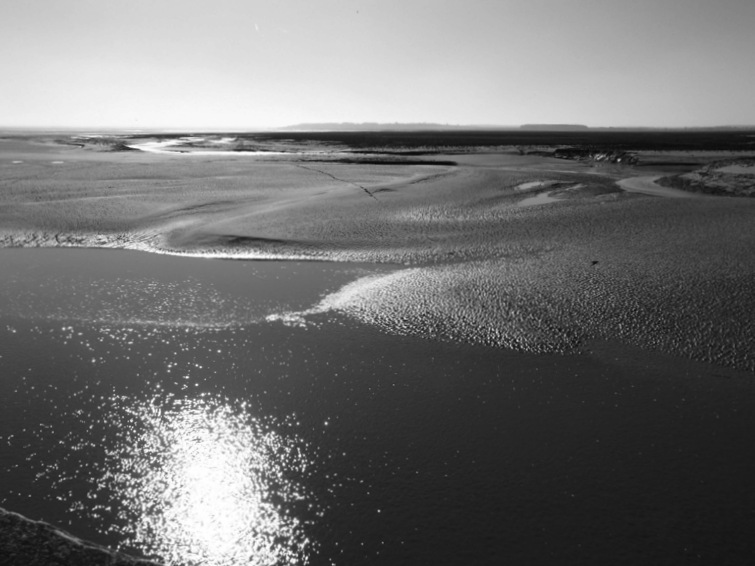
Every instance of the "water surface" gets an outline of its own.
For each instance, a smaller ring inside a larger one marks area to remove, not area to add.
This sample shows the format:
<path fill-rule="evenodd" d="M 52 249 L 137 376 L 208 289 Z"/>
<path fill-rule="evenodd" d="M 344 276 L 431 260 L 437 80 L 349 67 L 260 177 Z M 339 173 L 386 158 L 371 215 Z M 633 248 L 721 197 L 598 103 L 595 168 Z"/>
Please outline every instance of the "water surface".
<path fill-rule="evenodd" d="M 172 563 L 196 564 L 527 563 L 740 563 L 755 551 L 755 460 L 751 453 L 755 432 L 752 374 L 605 343 L 592 343 L 579 355 L 533 354 L 390 334 L 334 311 L 315 309 L 303 318 L 288 319 L 275 314 L 307 311 L 327 294 L 360 277 L 397 268 L 316 263 L 242 262 L 180 258 L 103 250 L 0 250 L 0 506 L 61 525 L 79 536 Z"/>

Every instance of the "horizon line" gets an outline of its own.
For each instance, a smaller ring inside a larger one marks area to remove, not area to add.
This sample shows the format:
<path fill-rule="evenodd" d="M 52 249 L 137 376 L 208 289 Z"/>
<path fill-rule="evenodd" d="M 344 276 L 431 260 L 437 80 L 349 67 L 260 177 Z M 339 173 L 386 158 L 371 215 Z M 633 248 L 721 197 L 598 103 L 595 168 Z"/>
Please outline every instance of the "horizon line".
<path fill-rule="evenodd" d="M 305 131 L 341 131 L 336 126 L 345 126 L 354 131 L 360 131 L 359 125 L 365 127 L 361 131 L 370 131 L 369 126 L 376 126 L 383 130 L 390 131 L 391 127 L 420 130 L 425 126 L 430 127 L 434 130 L 452 129 L 456 130 L 465 129 L 475 130 L 479 129 L 492 130 L 520 130 L 530 128 L 573 128 L 577 130 L 603 130 L 607 129 L 638 130 L 742 130 L 755 129 L 755 124 L 731 125 L 732 124 L 671 126 L 625 125 L 594 126 L 576 123 L 534 122 L 519 124 L 455 124 L 436 122 L 383 122 L 367 121 L 359 122 L 343 121 L 341 122 L 304 122 L 279 126 L 252 126 L 242 127 L 204 126 L 153 126 L 133 127 L 125 126 L 81 125 L 51 126 L 27 125 L 21 126 L 0 125 L 0 131 L 75 132 L 96 131 L 110 131 L 139 133 L 168 132 L 192 132 L 213 133 L 236 132 L 272 132 L 280 130 Z M 321 129 L 325 126 L 333 126 L 336 128 Z M 308 130 L 307 126 L 320 128 Z"/>

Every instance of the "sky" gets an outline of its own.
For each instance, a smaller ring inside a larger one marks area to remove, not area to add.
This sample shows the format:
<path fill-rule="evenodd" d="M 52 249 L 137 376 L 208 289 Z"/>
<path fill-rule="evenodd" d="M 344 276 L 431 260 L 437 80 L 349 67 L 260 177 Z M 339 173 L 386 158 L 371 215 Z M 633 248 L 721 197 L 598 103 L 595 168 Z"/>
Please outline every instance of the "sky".
<path fill-rule="evenodd" d="M 268 128 L 308 122 L 428 122 L 459 125 L 517 125 L 527 123 L 577 123 L 592 126 L 643 126 L 676 127 L 755 124 L 755 0 L 212 0 L 1 0 L 0 5 L 0 127 L 52 127 L 242 129 Z"/>

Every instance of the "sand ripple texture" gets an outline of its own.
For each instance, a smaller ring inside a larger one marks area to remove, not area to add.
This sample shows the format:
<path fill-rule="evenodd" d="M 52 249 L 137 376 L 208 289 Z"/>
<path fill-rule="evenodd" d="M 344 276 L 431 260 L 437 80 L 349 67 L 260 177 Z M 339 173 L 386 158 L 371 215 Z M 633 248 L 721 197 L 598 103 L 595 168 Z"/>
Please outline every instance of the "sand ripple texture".
<path fill-rule="evenodd" d="M 684 278 L 655 274 L 635 280 L 602 267 L 553 270 L 553 265 L 545 258 L 538 262 L 476 262 L 468 264 L 408 269 L 391 275 L 360 280 L 327 297 L 315 311 L 338 310 L 391 332 L 484 344 L 532 352 L 574 352 L 592 338 L 618 340 L 646 348 L 755 371 L 752 343 L 754 329 L 752 311 L 742 312 L 742 305 L 755 306 L 755 293 L 752 278 Z"/>
<path fill-rule="evenodd" d="M 316 310 L 339 310 L 392 332 L 479 343 L 534 352 L 571 352 L 595 338 L 615 340 L 699 360 L 755 371 L 755 235 L 752 206 L 736 207 L 726 200 L 684 201 L 643 197 L 610 202 L 603 206 L 585 202 L 551 206 L 527 217 L 528 222 L 517 215 L 501 216 L 500 236 L 476 242 L 479 250 L 487 250 L 489 258 L 417 267 L 357 281 L 328 297 Z"/>

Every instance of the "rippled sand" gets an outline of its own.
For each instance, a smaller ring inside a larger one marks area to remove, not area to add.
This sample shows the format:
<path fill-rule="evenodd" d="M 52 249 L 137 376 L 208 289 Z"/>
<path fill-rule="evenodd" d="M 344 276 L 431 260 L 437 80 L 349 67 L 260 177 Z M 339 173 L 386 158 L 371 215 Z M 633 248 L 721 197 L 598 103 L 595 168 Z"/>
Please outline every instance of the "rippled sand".
<path fill-rule="evenodd" d="M 131 248 L 166 253 L 248 258 L 297 258 L 396 264 L 396 272 L 353 282 L 312 310 L 335 309 L 394 332 L 493 345 L 536 352 L 570 352 L 598 337 L 755 372 L 755 355 L 751 346 L 755 332 L 755 204 L 751 200 L 714 197 L 675 199 L 624 192 L 615 181 L 663 171 L 603 167 L 510 153 L 452 156 L 458 165 L 351 164 L 298 158 L 220 157 L 146 154 L 139 152 L 104 154 L 39 145 L 32 148 L 5 143 L 0 166 L 3 194 L 0 210 L 0 240 L 4 246 L 95 246 Z"/>

